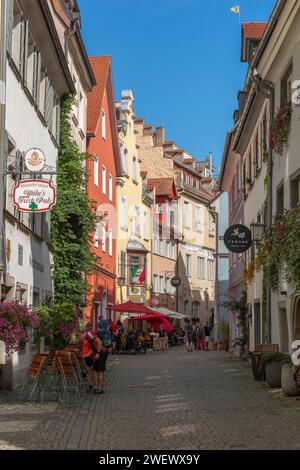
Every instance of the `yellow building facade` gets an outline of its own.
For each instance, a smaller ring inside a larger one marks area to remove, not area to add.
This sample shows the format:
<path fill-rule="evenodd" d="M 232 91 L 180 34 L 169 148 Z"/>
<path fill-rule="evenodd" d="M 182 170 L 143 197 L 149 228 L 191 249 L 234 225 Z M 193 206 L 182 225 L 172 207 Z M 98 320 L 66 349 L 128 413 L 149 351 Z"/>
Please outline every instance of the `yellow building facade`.
<path fill-rule="evenodd" d="M 177 204 L 177 215 L 175 219 L 175 228 L 178 235 L 177 263 L 176 270 L 181 283 L 177 290 L 177 311 L 192 319 L 200 319 L 204 324 L 207 320 L 213 322 L 214 312 L 215 268 L 216 234 L 215 218 L 211 203 L 215 194 L 214 187 L 214 180 L 212 176 L 212 156 L 202 162 L 197 161 L 191 154 L 179 147 L 172 141 L 165 140 L 164 129 L 144 124 L 144 118 L 135 119 L 136 137 L 142 161 L 142 171 L 147 173 L 147 178 L 174 178 L 178 197 Z"/>
<path fill-rule="evenodd" d="M 152 277 L 151 255 L 152 245 L 152 219 L 151 212 L 154 201 L 154 192 L 148 190 L 144 176 L 141 172 L 139 155 L 134 127 L 134 98 L 131 90 L 123 90 L 120 100 L 116 105 L 123 176 L 117 179 L 117 231 L 117 244 L 116 257 L 117 271 L 116 294 L 116 305 L 130 300 L 136 302 L 144 302 L 149 305 L 151 297 Z"/>

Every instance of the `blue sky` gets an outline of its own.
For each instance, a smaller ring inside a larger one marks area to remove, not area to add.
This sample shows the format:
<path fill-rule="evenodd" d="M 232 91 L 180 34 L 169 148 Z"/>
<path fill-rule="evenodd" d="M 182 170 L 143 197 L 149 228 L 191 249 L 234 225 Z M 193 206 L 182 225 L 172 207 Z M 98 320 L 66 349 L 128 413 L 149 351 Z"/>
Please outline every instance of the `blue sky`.
<path fill-rule="evenodd" d="M 231 13 L 230 8 L 235 5 L 241 5 L 241 21 L 263 21 L 268 20 L 276 0 L 182 0 L 79 0 L 82 17 L 84 39 L 89 55 L 112 55 L 112 60 L 116 99 L 120 98 L 121 89 L 132 89 L 135 96 L 136 117 L 144 117 L 147 124 L 166 127 L 166 138 L 173 140 L 197 157 L 202 158 L 212 151 L 217 169 L 221 161 L 226 131 L 232 127 L 232 117 L 236 104 L 237 90 L 242 89 L 246 67 L 240 62 L 241 30 L 238 15 Z"/>

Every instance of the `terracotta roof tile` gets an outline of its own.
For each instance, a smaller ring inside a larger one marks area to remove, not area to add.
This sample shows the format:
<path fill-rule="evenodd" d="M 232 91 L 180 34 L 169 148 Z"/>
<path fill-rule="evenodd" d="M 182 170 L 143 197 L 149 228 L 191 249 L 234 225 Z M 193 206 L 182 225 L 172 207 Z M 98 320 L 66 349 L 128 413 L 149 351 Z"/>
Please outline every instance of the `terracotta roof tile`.
<path fill-rule="evenodd" d="M 111 58 L 107 56 L 102 57 L 89 57 L 90 61 L 97 83 L 93 90 L 88 94 L 87 105 L 87 134 L 95 134 L 101 114 L 103 99 L 107 81 Z"/>
<path fill-rule="evenodd" d="M 256 23 L 258 22 L 245 22 L 243 23 L 242 24 L 242 28 L 243 34 L 245 39 L 261 39 L 266 29 L 268 23 L 266 22 Z"/>
<path fill-rule="evenodd" d="M 174 179 L 172 178 L 156 178 L 154 179 L 148 179 L 147 184 L 148 182 L 148 187 L 152 189 L 155 188 L 157 196 L 161 196 L 173 194 L 172 193 L 174 183 Z"/>

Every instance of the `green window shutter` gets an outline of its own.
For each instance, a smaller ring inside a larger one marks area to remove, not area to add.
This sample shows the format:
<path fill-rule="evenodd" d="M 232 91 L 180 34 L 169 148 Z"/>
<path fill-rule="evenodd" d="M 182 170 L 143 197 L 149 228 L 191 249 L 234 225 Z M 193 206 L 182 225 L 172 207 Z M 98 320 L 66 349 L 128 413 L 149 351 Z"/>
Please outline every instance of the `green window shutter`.
<path fill-rule="evenodd" d="M 11 57 L 12 51 L 12 32 L 13 28 L 14 8 L 14 0 L 8 0 L 7 5 L 8 10 L 7 17 L 7 51 Z"/>
<path fill-rule="evenodd" d="M 52 131 L 53 108 L 54 97 L 54 93 L 53 88 L 51 82 L 49 78 L 47 78 L 47 88 L 46 103 L 46 107 L 45 118 L 48 128 Z"/>
<path fill-rule="evenodd" d="M 28 55 L 28 50 L 29 30 L 29 22 L 24 20 L 24 31 L 22 39 L 23 39 L 23 65 L 22 63 L 21 73 L 25 82 L 25 85 L 27 85 L 27 75 Z"/>
<path fill-rule="evenodd" d="M 33 97 L 35 102 L 38 107 L 39 104 L 39 93 L 40 89 L 41 71 L 41 56 L 40 51 L 36 50 L 35 60 L 34 79 L 34 84 Z"/>
<path fill-rule="evenodd" d="M 21 24 L 21 28 L 20 47 L 20 56 L 19 67 L 19 71 L 22 77 L 25 81 L 26 83 L 27 73 L 27 53 L 28 47 L 27 49 L 28 39 L 28 22 L 27 22 L 23 19 L 22 18 Z"/>
<path fill-rule="evenodd" d="M 56 134 L 56 138 L 58 145 L 60 142 L 60 102 L 59 98 L 56 99 L 57 103 L 57 111 Z"/>

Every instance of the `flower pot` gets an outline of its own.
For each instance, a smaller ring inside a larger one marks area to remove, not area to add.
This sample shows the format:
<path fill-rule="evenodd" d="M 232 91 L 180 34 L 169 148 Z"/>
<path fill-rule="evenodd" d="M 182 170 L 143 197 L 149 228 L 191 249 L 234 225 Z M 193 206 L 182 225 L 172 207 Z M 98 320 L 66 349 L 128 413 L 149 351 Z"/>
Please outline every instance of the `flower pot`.
<path fill-rule="evenodd" d="M 281 386 L 284 393 L 288 396 L 297 396 L 298 394 L 298 390 L 295 383 L 294 377 L 293 366 L 290 364 L 284 364 L 283 366 L 282 364 L 281 379 Z"/>
<path fill-rule="evenodd" d="M 272 362 L 268 362 L 266 365 L 266 381 L 271 388 L 280 388 L 281 386 L 281 370 L 282 366 L 280 362 L 274 362 L 276 361 Z"/>

